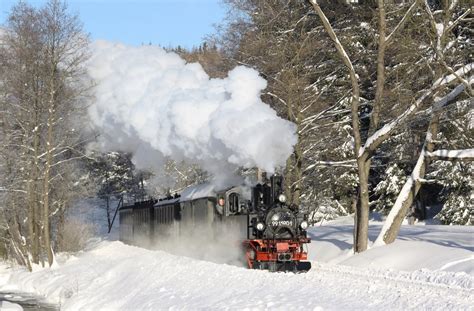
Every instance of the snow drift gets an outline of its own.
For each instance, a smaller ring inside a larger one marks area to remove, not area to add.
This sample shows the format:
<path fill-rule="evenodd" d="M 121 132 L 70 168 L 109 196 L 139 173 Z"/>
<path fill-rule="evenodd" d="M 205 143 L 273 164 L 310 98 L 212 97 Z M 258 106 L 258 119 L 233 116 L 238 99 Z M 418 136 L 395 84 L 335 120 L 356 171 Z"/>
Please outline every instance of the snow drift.
<path fill-rule="evenodd" d="M 57 264 L 52 268 L 37 269 L 32 273 L 21 267 L 8 267 L 0 262 L 0 291 L 31 292 L 46 296 L 50 302 L 61 306 L 61 310 L 149 310 L 165 309 L 192 310 L 347 310 L 471 310 L 474 276 L 451 266 L 461 260 L 472 260 L 472 228 L 452 226 L 427 226 L 405 227 L 399 240 L 389 246 L 374 248 L 362 254 L 349 255 L 352 232 L 348 225 L 332 225 L 310 228 L 310 234 L 318 238 L 311 243 L 310 255 L 313 260 L 313 268 L 307 274 L 272 273 L 205 261 L 126 245 L 120 242 L 106 241 L 91 242 L 87 251 L 71 256 L 58 253 Z M 325 263 L 328 252 L 343 260 L 338 264 Z"/>
<path fill-rule="evenodd" d="M 222 183 L 231 176 L 221 174 L 234 171 L 239 167 L 258 167 L 272 174 L 278 166 L 284 165 L 297 140 L 294 124 L 278 117 L 275 111 L 261 101 L 260 94 L 267 84 L 255 70 L 240 66 L 230 71 L 226 79 L 210 79 L 199 63 L 187 63 L 176 54 L 155 46 L 145 46 L 135 47 L 98 40 L 93 46 L 93 54 L 88 66 L 89 75 L 96 81 L 94 105 L 90 106 L 89 113 L 93 124 L 102 134 L 99 144 L 103 150 L 117 149 L 134 153 L 134 163 L 141 168 L 161 168 L 167 157 L 198 165 L 210 173 Z"/>

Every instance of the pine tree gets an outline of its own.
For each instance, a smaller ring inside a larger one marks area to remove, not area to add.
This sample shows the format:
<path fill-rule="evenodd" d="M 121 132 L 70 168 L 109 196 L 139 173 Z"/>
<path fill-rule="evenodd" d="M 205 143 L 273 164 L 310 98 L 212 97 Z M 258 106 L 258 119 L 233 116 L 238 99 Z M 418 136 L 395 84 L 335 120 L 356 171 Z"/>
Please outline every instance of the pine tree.
<path fill-rule="evenodd" d="M 440 213 L 436 216 L 443 224 L 454 225 L 474 225 L 474 182 L 472 178 L 474 174 L 474 163 L 467 163 L 447 161 L 436 161 L 433 166 L 436 170 L 428 174 L 432 177 L 437 176 L 436 180 L 443 186 L 441 193 L 441 200 L 443 203 L 443 207 Z"/>
<path fill-rule="evenodd" d="M 388 214 L 402 188 L 402 187 L 406 180 L 407 173 L 402 169 L 395 163 L 393 163 L 386 169 L 385 174 L 381 176 L 381 180 L 374 189 L 374 193 L 377 199 L 371 203 L 374 204 L 373 209 L 384 214 Z"/>

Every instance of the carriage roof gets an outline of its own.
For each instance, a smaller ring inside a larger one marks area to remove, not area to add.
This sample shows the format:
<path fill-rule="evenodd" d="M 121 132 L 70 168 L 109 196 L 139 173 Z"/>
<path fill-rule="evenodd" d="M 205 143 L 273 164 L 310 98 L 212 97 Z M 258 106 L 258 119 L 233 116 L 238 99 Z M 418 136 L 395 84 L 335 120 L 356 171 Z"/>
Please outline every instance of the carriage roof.
<path fill-rule="evenodd" d="M 154 206 L 156 207 L 173 204 L 193 200 L 204 198 L 215 197 L 216 195 L 216 187 L 209 183 L 204 183 L 185 188 L 181 193 L 180 197 L 174 197 L 172 198 L 159 200 Z"/>
<path fill-rule="evenodd" d="M 183 190 L 181 194 L 180 201 L 186 201 L 198 199 L 200 198 L 215 197 L 218 190 L 217 190 L 215 185 L 208 183 L 202 183 L 204 184 L 200 184 L 193 186 L 191 186 Z"/>
<path fill-rule="evenodd" d="M 233 188 L 219 188 L 214 185 L 210 183 L 203 183 L 197 185 L 191 186 L 186 188 L 182 191 L 180 196 L 176 197 L 165 198 L 154 202 L 153 206 L 157 207 L 162 206 L 199 199 L 216 197 L 217 193 L 223 191 Z M 122 206 L 120 209 L 124 209 L 137 208 L 143 207 L 143 203 L 148 203 L 152 200 L 144 202 L 135 202 L 135 204 L 127 205 Z"/>
<path fill-rule="evenodd" d="M 160 200 L 155 204 L 153 205 L 156 206 L 161 206 L 165 205 L 174 204 L 180 202 L 180 198 L 178 196 L 177 198 L 173 198 Z"/>

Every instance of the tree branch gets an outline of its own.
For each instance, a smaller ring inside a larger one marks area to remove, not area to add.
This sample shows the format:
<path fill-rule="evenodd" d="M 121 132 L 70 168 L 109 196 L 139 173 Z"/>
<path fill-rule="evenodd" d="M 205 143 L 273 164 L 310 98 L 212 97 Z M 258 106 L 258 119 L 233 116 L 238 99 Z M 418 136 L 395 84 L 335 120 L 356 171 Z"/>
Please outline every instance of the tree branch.
<path fill-rule="evenodd" d="M 468 161 L 473 161 L 474 159 L 474 149 L 461 149 L 459 150 L 438 150 L 431 152 L 427 152 L 424 156 L 434 159 L 444 160 L 451 161 L 455 160 Z"/>
<path fill-rule="evenodd" d="M 426 90 L 411 106 L 395 119 L 378 130 L 371 136 L 367 140 L 364 146 L 359 151 L 358 156 L 363 158 L 368 156 L 372 152 L 383 142 L 387 139 L 393 131 L 419 108 L 425 99 L 431 96 L 442 86 L 452 83 L 456 78 L 452 74 L 437 80 L 430 89 Z M 458 75 L 462 75 L 467 74 L 474 69 L 474 62 L 463 67 L 457 71 Z M 456 96 L 460 94 L 459 89 L 456 92 Z M 470 83 L 474 82 L 473 80 L 470 80 Z"/>
<path fill-rule="evenodd" d="M 386 37 L 385 44 L 388 46 L 392 44 L 394 39 L 395 35 L 403 29 L 407 22 L 413 15 L 417 8 L 420 0 L 415 0 L 415 1 L 410 7 L 403 17 L 391 33 Z"/>
<path fill-rule="evenodd" d="M 357 168 L 356 164 L 356 160 L 346 160 L 342 161 L 320 161 L 312 162 L 314 163 L 310 165 L 304 170 L 306 171 L 310 170 L 318 166 L 335 167 L 340 167 Z"/>

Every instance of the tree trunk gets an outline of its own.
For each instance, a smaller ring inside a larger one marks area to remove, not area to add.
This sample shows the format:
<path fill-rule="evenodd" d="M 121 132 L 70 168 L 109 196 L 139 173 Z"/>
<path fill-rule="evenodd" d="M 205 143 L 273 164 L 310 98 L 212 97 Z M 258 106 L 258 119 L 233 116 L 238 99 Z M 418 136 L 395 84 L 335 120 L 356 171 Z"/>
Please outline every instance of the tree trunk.
<path fill-rule="evenodd" d="M 386 46 L 386 24 L 385 15 L 384 0 L 378 0 L 379 23 L 379 27 L 378 31 L 379 33 L 378 50 L 377 59 L 377 76 L 376 89 L 375 100 L 373 110 L 371 116 L 372 118 L 371 127 L 373 130 L 377 130 L 380 120 L 380 113 L 382 100 L 384 91 L 385 79 L 385 66 L 384 62 Z"/>
<path fill-rule="evenodd" d="M 31 172 L 31 177 L 30 179 L 31 183 L 29 191 L 29 195 L 30 199 L 29 204 L 29 217 L 31 217 L 29 224 L 32 258 L 33 263 L 38 264 L 39 262 L 39 237 L 41 234 L 39 230 L 39 224 L 38 224 L 41 220 L 38 214 L 38 195 L 37 197 L 38 189 L 39 165 L 38 160 L 40 144 L 39 143 L 40 139 L 39 134 L 38 106 L 37 99 L 35 99 L 35 105 L 34 110 L 35 118 L 34 122 L 35 122 L 33 147 L 34 151 Z"/>
<path fill-rule="evenodd" d="M 7 219 L 7 229 L 9 233 L 11 241 L 10 245 L 11 245 L 13 252 L 14 257 L 19 264 L 27 267 L 29 271 L 32 271 L 31 263 L 29 259 L 28 252 L 26 249 L 26 245 L 22 242 L 24 241 L 21 231 L 20 223 L 17 217 L 16 212 L 9 221 Z M 16 207 L 14 204 L 14 210 Z"/>
<path fill-rule="evenodd" d="M 63 206 L 62 205 L 59 209 L 59 214 L 57 224 L 57 235 L 55 251 L 57 252 L 63 250 L 64 250 L 65 246 L 64 236 L 65 224 L 65 210 Z"/>
<path fill-rule="evenodd" d="M 356 206 L 355 219 L 355 231 L 356 235 L 354 237 L 354 252 L 360 252 L 367 250 L 368 238 L 368 231 L 369 209 L 368 177 L 367 173 L 366 162 L 364 162 L 363 158 L 359 158 L 358 161 L 359 190 L 359 199 Z"/>
<path fill-rule="evenodd" d="M 53 262 L 53 256 L 51 244 L 50 230 L 49 213 L 50 201 L 49 203 L 50 187 L 50 175 L 52 160 L 53 132 L 54 113 L 55 105 L 55 95 L 54 70 L 53 70 L 50 83 L 50 100 L 48 112 L 47 130 L 46 151 L 46 161 L 44 169 L 44 173 L 43 204 L 43 232 L 44 250 L 47 255 L 49 265 L 51 266 Z"/>
<path fill-rule="evenodd" d="M 352 125 L 352 131 L 354 139 L 354 156 L 357 160 L 359 183 L 359 187 L 360 201 L 357 205 L 357 210 L 354 216 L 355 221 L 354 252 L 361 252 L 367 250 L 369 205 L 368 182 L 368 171 L 366 163 L 368 157 L 359 154 L 362 146 L 360 131 L 359 116 L 360 90 L 356 73 L 352 63 L 349 57 L 334 31 L 329 21 L 316 0 L 310 0 L 311 4 L 318 15 L 326 31 L 335 45 L 337 51 L 341 59 L 349 71 L 352 89 L 351 111 Z"/>
<path fill-rule="evenodd" d="M 285 186 L 285 193 L 287 197 L 287 202 L 290 204 L 300 205 L 301 201 L 302 170 L 302 163 L 303 161 L 302 156 L 301 135 L 298 134 L 297 144 L 295 145 L 293 154 L 289 157 L 286 163 Z M 297 132 L 299 133 L 300 118 L 294 118 L 291 120 L 299 126 Z"/>
<path fill-rule="evenodd" d="M 433 140 L 435 140 L 437 136 L 439 123 L 439 114 L 434 114 L 430 122 L 427 132 L 424 144 L 421 151 L 416 165 L 411 175 L 405 183 L 393 207 L 390 212 L 384 225 L 377 239 L 376 244 L 388 244 L 393 243 L 398 235 L 401 225 L 421 186 L 420 179 L 424 178 L 426 170 L 429 164 L 429 159 L 426 155 L 426 152 L 431 152 L 434 148 Z"/>
<path fill-rule="evenodd" d="M 302 169 L 302 156 L 300 138 L 298 138 L 298 143 L 296 144 L 294 154 L 295 158 L 294 175 L 293 173 L 294 179 L 292 186 L 292 199 L 291 203 L 296 204 L 298 207 L 300 204 L 301 189 Z"/>
<path fill-rule="evenodd" d="M 298 98 L 297 102 L 295 122 L 297 126 L 297 132 L 298 138 L 297 142 L 295 146 L 294 155 L 295 159 L 294 174 L 294 179 L 292 193 L 293 198 L 291 202 L 299 207 L 301 203 L 302 172 L 303 159 L 302 148 L 301 123 L 303 119 L 301 112 L 302 102 L 301 96 L 302 92 L 299 88 L 299 83 L 297 83 L 297 90 Z"/>

